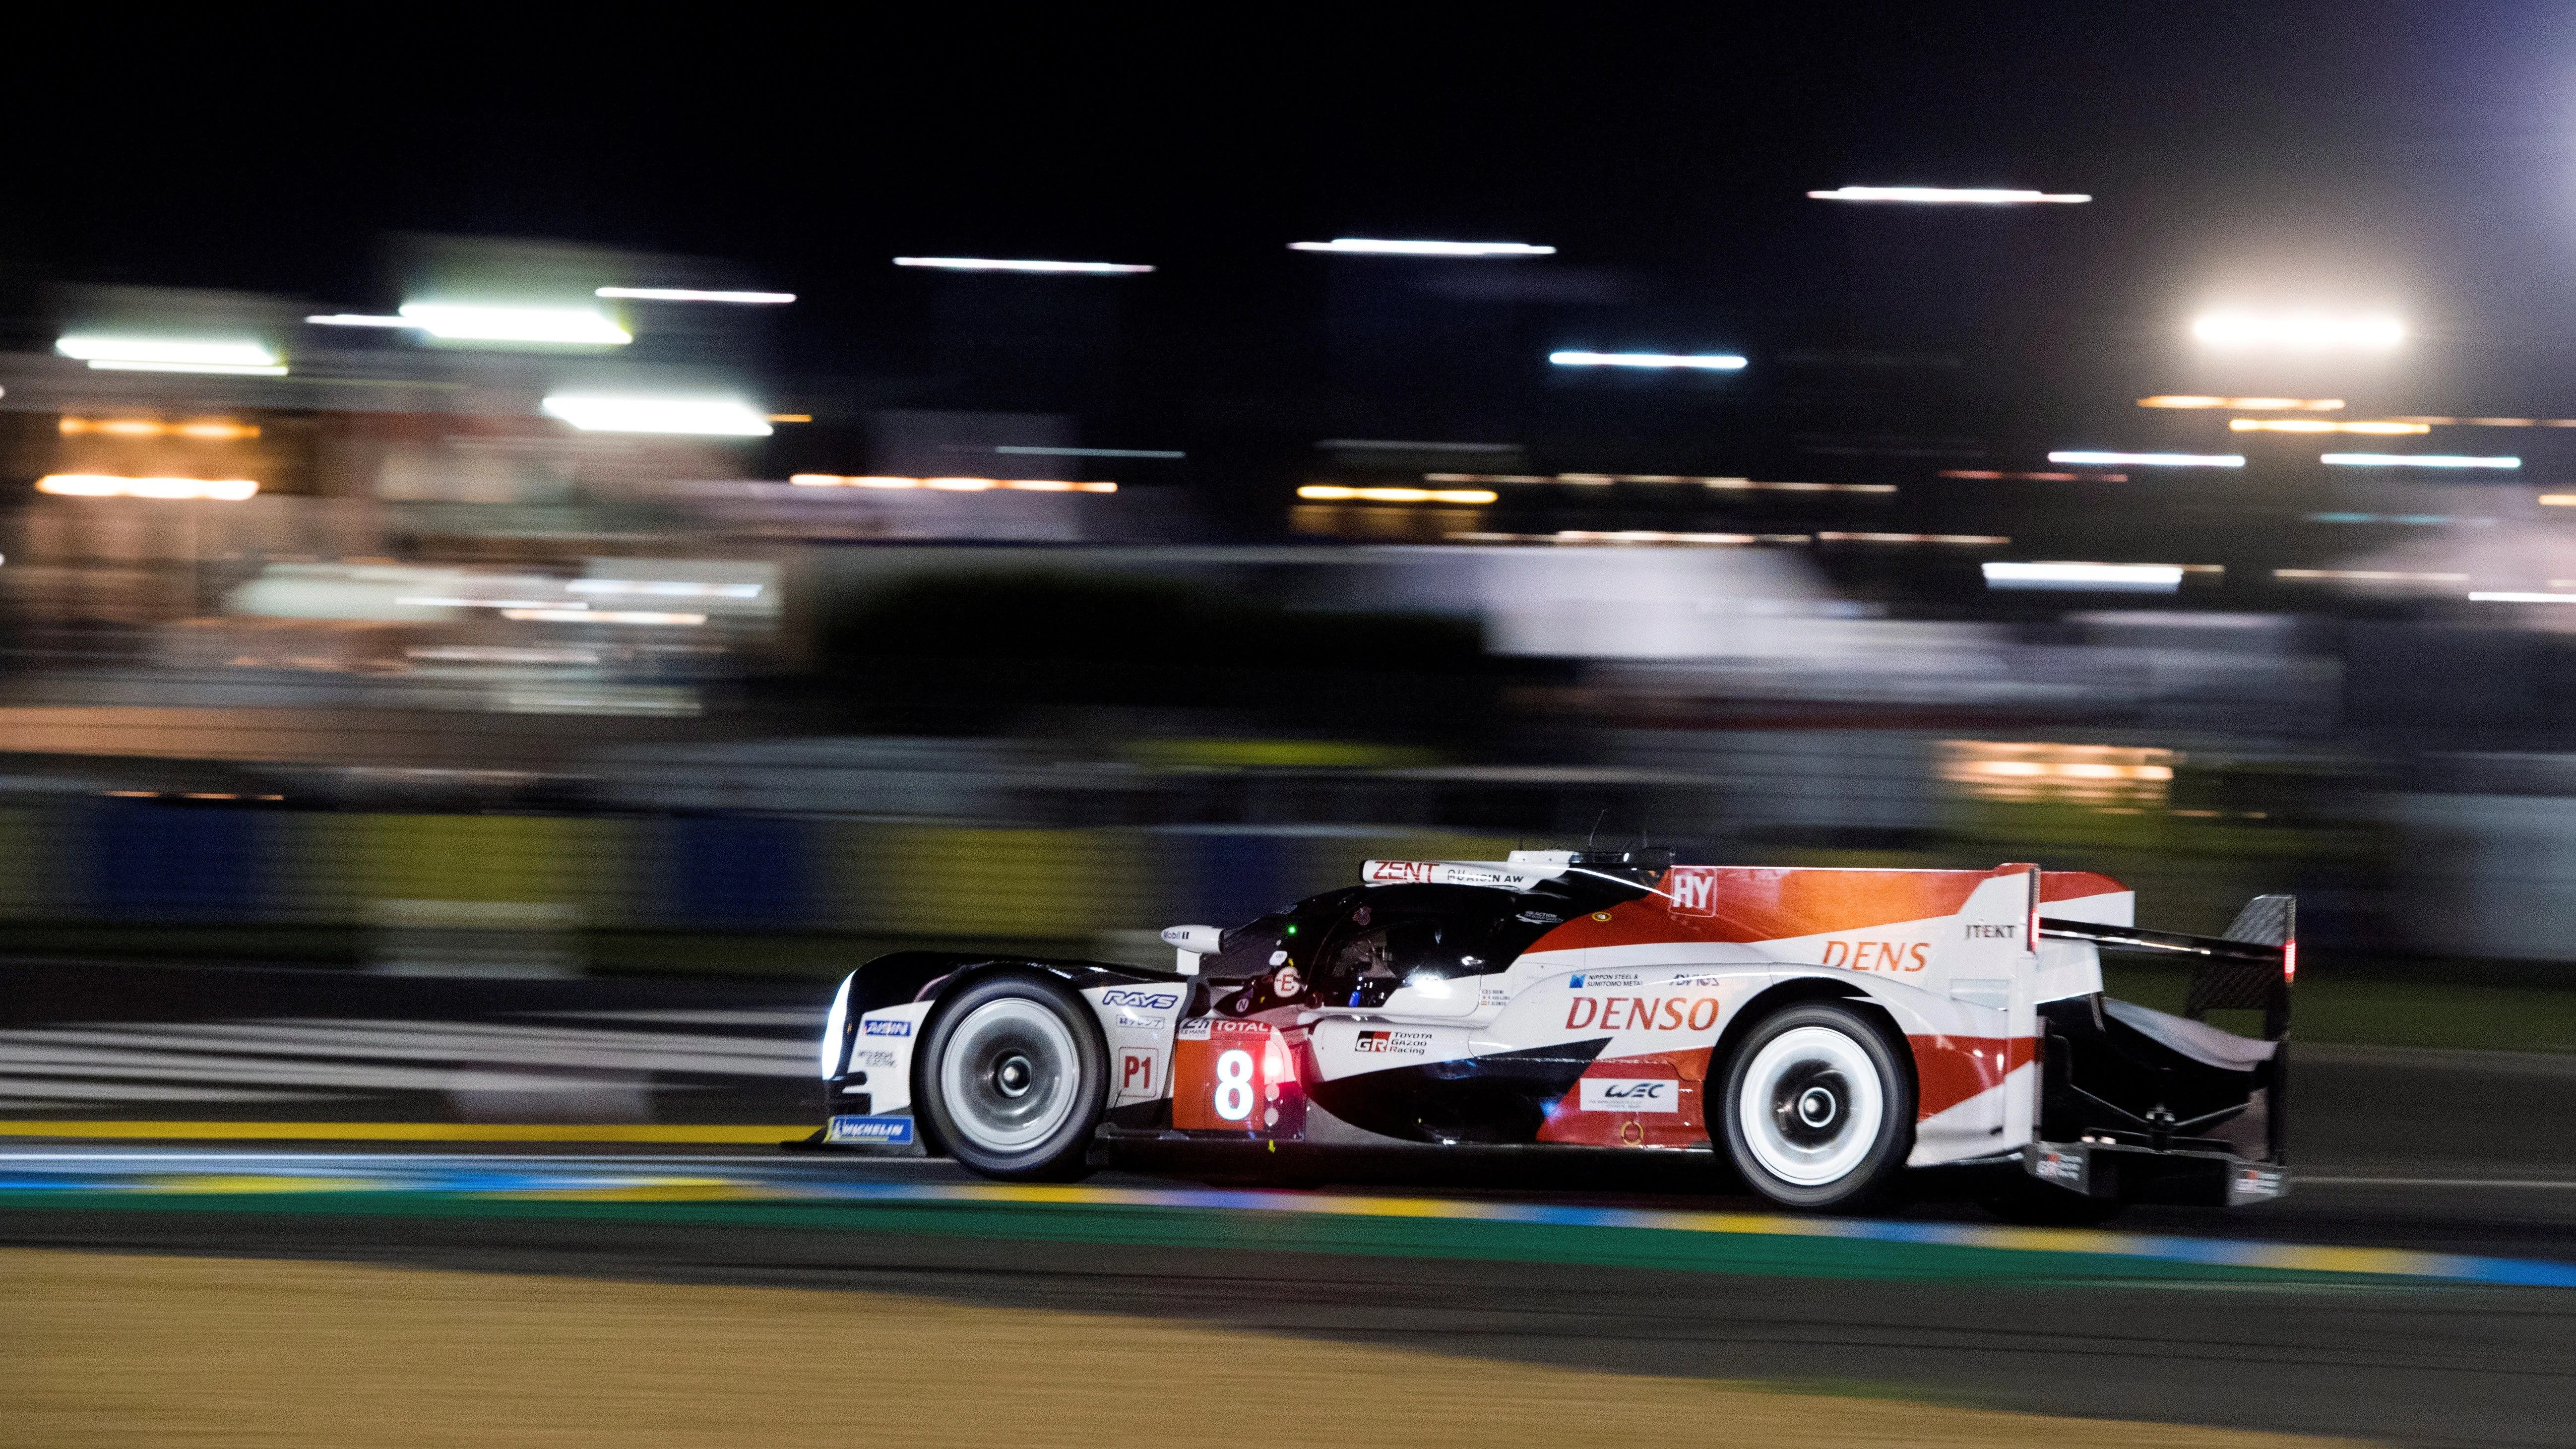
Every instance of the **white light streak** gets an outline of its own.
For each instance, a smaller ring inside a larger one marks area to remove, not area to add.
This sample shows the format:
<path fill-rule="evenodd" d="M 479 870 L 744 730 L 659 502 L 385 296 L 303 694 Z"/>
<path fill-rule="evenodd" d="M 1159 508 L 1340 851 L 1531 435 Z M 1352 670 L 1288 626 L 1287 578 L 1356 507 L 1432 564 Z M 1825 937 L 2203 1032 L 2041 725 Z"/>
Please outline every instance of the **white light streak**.
<path fill-rule="evenodd" d="M 2270 432 L 2304 434 L 2422 435 L 2429 432 L 2430 424 L 2408 421 L 2332 421 L 2309 419 L 2266 419 L 2236 418 L 2229 421 L 2229 430 L 2239 432 Z"/>
<path fill-rule="evenodd" d="M 584 431 L 712 436 L 763 437 L 774 431 L 765 414 L 741 399 L 729 397 L 560 394 L 543 399 L 541 411 Z"/>
<path fill-rule="evenodd" d="M 2177 591 L 2185 569 L 2179 565 L 2051 562 L 2016 563 L 1988 562 L 1981 566 L 1988 589 L 2077 590 L 2168 593 Z"/>
<path fill-rule="evenodd" d="M 310 314 L 303 319 L 308 325 L 383 328 L 416 328 L 422 325 L 401 316 L 344 314 Z"/>
<path fill-rule="evenodd" d="M 56 496 L 138 498 L 183 501 L 244 501 L 257 494 L 260 485 L 254 480 L 240 479 L 207 480 L 175 477 L 132 477 L 92 474 L 54 474 L 40 478 L 35 485 L 37 491 Z"/>
<path fill-rule="evenodd" d="M 266 376 L 283 376 L 289 371 L 269 348 L 259 342 L 246 340 L 211 341 L 102 334 L 68 334 L 57 339 L 56 352 L 83 361 L 94 370 L 174 372 Z"/>
<path fill-rule="evenodd" d="M 2044 193 L 2036 190 L 1979 188 L 1845 186 L 1834 190 L 1806 192 L 1808 198 L 1839 201 L 1941 204 L 2014 205 L 2051 203 L 2056 204 L 2082 204 L 2094 199 L 2087 193 Z"/>
<path fill-rule="evenodd" d="M 589 623 L 633 625 L 697 626 L 706 623 L 707 615 L 700 613 L 633 611 L 592 611 L 575 604 L 544 608 L 506 608 L 501 611 L 504 619 L 525 622 Z"/>
<path fill-rule="evenodd" d="M 407 596 L 394 599 L 396 606 L 434 608 L 489 608 L 506 610 L 519 609 L 586 610 L 586 604 L 555 599 L 478 598 L 455 596 Z"/>
<path fill-rule="evenodd" d="M 2576 604 L 2576 593 L 2524 591 L 2475 591 L 2467 594 L 2467 598 L 2473 602 L 2520 604 Z"/>
<path fill-rule="evenodd" d="M 2522 459 L 2512 456 L 2481 456 L 2417 454 L 2328 453 L 2320 455 L 2320 462 L 2333 466 L 2364 467 L 2409 467 L 2467 469 L 2519 469 Z"/>
<path fill-rule="evenodd" d="M 604 579 L 579 579 L 566 583 L 567 590 L 575 593 L 609 595 L 640 595 L 660 597 L 755 599 L 763 592 L 764 586 L 757 583 L 705 583 L 681 581 L 647 581 Z"/>
<path fill-rule="evenodd" d="M 892 259 L 896 266 L 974 272 L 1010 272 L 1056 274 L 1138 274 L 1154 272 L 1155 267 L 1147 264 L 955 257 L 898 257 Z"/>
<path fill-rule="evenodd" d="M 612 346 L 632 343 L 632 335 L 595 310 L 584 308 L 442 303 L 405 303 L 398 309 L 405 325 L 416 327 L 441 341 L 482 341 L 548 345 Z"/>
<path fill-rule="evenodd" d="M 1473 505 L 1491 504 L 1499 498 L 1494 491 L 1483 489 L 1448 489 L 1438 490 L 1395 487 L 1351 487 L 1336 485 L 1304 485 L 1297 490 L 1297 497 L 1312 501 L 1353 501 L 1399 503 L 1421 503 L 1426 502 Z"/>
<path fill-rule="evenodd" d="M 2047 455 L 2050 463 L 2082 465 L 2101 465 L 2242 468 L 2246 458 L 2237 454 L 2209 455 L 2173 453 L 2140 453 L 2097 451 L 2055 451 Z"/>
<path fill-rule="evenodd" d="M 778 292 L 710 290 L 676 288 L 599 287 L 593 294 L 601 298 L 756 305 L 782 305 L 796 301 L 795 294 Z"/>
<path fill-rule="evenodd" d="M 943 491 L 984 491 L 992 489 L 1049 492 L 1115 493 L 1118 489 L 1116 482 L 1022 479 L 954 478 L 925 478 L 886 476 L 850 476 L 800 473 L 789 478 L 791 485 L 802 487 L 840 487 L 887 490 L 937 489 Z"/>
<path fill-rule="evenodd" d="M 1557 366 L 1594 366 L 1651 369 L 1685 369 L 1727 371 L 1740 370 L 1747 366 L 1747 359 L 1739 355 L 1725 354 L 1677 354 L 1630 352 L 1612 353 L 1572 350 L 1551 352 L 1548 361 Z"/>
<path fill-rule="evenodd" d="M 1553 246 L 1501 241 L 1472 242 L 1362 238 L 1337 238 L 1327 242 L 1299 242 L 1289 244 L 1289 249 L 1298 251 L 1349 254 L 1478 258 L 1543 256 L 1556 254 Z"/>
<path fill-rule="evenodd" d="M 2331 398 L 2309 399 L 2274 397 L 2229 397 L 2194 395 L 2159 395 L 2138 399 L 2140 407 L 2175 409 L 2199 409 L 2208 408 L 2247 411 L 2334 411 L 2346 407 L 2345 400 Z"/>
<path fill-rule="evenodd" d="M 2212 346 L 2266 348 L 2291 351 L 2319 351 L 2336 350 L 2385 352 L 2404 342 L 2407 330 L 2397 318 L 2382 316 L 2342 316 L 2313 312 L 2276 313 L 2214 312 L 2195 319 L 2190 329 L 2194 339 Z"/>

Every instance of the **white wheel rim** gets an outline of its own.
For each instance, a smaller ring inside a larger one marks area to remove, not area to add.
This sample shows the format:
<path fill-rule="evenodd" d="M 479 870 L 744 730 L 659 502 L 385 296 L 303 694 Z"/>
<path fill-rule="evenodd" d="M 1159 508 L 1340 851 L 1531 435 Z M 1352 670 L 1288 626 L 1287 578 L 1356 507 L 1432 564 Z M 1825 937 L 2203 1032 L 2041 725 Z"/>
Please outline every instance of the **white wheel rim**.
<path fill-rule="evenodd" d="M 1744 1075 L 1736 1108 L 1741 1136 L 1761 1168 L 1783 1181 L 1801 1187 L 1821 1187 L 1840 1181 L 1860 1166 L 1875 1145 L 1887 1108 L 1876 1062 L 1860 1043 L 1840 1029 L 1802 1025 L 1766 1042 Z"/>
<path fill-rule="evenodd" d="M 949 1033 L 939 1066 L 943 1100 L 958 1131 L 982 1148 L 999 1154 L 1022 1150 L 1046 1139 L 1073 1113 L 1081 1062 L 1073 1036 L 1055 1014 L 1032 1000 L 1006 998 L 986 1003 L 968 1013 Z"/>

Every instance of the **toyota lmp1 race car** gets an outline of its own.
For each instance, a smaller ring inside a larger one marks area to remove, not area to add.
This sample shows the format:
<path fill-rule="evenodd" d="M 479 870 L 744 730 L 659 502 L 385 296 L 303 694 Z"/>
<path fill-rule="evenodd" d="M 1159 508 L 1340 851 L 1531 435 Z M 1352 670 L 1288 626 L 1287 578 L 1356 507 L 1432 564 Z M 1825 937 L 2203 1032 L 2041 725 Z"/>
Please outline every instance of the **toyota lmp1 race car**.
<path fill-rule="evenodd" d="M 2272 1198 L 2284 1191 L 2287 994 L 2296 966 L 2293 897 L 2257 896 L 2222 939 L 2132 929 L 2133 893 L 2108 876 L 2009 863 L 1986 871 L 1673 866 L 1669 851 L 1514 851 L 1506 862 L 1366 861 L 1361 883 L 1230 929 L 1182 925 L 1161 933 L 1179 952 L 1176 968 L 913 951 L 875 958 L 840 983 L 819 1046 L 830 1120 L 813 1141 L 947 1153 L 978 1174 L 1007 1179 L 1072 1179 L 1127 1145 L 1585 1149 L 1722 1154 L 1756 1193 L 1793 1209 L 1850 1210 L 1891 1200 L 1910 1169 L 1959 1168 L 1991 1208 L 2026 1221 L 2098 1221 L 2129 1200 L 2220 1205 Z M 2184 1017 L 2104 998 L 2100 952 L 2150 952 L 2194 965 Z M 2211 1009 L 2260 1012 L 2260 1040 L 2208 1025 Z"/>

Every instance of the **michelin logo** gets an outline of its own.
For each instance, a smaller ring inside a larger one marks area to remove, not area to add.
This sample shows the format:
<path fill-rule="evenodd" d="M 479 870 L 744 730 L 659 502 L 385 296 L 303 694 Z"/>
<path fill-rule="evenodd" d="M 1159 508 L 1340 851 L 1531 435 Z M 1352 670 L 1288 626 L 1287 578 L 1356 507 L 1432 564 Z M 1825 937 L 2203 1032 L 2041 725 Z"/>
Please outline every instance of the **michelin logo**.
<path fill-rule="evenodd" d="M 843 1115 L 831 1117 L 826 1136 L 828 1141 L 907 1146 L 914 1142 L 914 1121 L 909 1117 Z"/>
<path fill-rule="evenodd" d="M 861 1034 L 871 1036 L 910 1036 L 912 1023 L 902 1020 L 870 1019 L 863 1021 Z"/>

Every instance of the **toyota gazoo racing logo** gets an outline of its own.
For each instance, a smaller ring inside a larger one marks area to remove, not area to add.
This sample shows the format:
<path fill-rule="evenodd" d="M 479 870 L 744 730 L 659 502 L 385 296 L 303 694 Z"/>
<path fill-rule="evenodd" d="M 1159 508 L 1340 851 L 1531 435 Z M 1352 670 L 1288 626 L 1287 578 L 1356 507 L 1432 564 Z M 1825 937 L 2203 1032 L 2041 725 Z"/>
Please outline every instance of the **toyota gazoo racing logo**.
<path fill-rule="evenodd" d="M 1364 1029 L 1358 1032 L 1352 1046 L 1354 1053 L 1370 1054 L 1423 1055 L 1429 1051 L 1431 1036 L 1426 1032 L 1397 1030 Z"/>
<path fill-rule="evenodd" d="M 1099 1000 L 1104 1007 L 1127 1007 L 1151 1010 L 1168 1010 L 1178 1005 L 1182 994 L 1173 990 L 1112 989 L 1104 992 Z"/>

